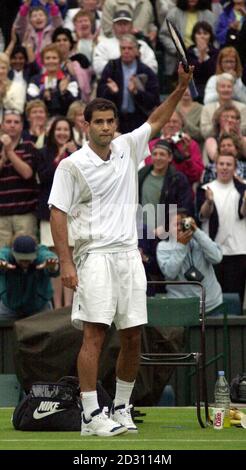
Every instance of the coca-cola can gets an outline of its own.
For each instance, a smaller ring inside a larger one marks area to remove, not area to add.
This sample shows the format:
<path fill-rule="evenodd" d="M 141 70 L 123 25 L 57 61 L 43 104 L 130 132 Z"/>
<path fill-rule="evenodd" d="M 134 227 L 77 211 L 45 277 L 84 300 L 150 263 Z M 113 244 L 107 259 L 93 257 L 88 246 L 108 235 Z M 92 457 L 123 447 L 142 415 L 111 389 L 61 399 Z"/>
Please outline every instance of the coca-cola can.
<path fill-rule="evenodd" d="M 220 408 L 214 408 L 214 412 L 213 427 L 218 430 L 223 429 L 224 418 L 225 410 Z"/>

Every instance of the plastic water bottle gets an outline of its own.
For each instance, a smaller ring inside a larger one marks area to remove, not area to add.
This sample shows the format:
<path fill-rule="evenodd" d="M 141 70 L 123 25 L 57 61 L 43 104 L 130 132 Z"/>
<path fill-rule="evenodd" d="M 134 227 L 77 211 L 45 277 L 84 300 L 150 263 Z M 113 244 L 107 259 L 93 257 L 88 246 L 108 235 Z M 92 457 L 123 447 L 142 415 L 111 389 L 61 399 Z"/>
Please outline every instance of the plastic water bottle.
<path fill-rule="evenodd" d="M 229 385 L 225 377 L 224 371 L 218 371 L 218 376 L 217 380 L 215 384 L 214 396 L 215 402 L 215 408 L 221 408 L 225 410 L 224 419 L 224 423 L 223 427 L 226 428 L 230 427 L 230 390 Z"/>

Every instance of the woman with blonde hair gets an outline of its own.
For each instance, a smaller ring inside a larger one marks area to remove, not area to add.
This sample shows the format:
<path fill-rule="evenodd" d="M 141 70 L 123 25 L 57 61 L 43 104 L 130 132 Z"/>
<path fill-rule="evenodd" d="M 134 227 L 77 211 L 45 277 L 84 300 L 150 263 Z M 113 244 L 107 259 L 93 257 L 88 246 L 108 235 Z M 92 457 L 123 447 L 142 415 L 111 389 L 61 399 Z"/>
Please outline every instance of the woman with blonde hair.
<path fill-rule="evenodd" d="M 0 55 L 0 123 L 2 122 L 3 112 L 7 109 L 13 109 L 21 114 L 22 114 L 24 110 L 25 98 L 25 87 L 20 83 L 13 82 L 8 78 L 8 74 L 10 66 L 9 56 L 5 53 L 3 51 Z"/>
<path fill-rule="evenodd" d="M 223 73 L 229 73 L 233 76 L 235 80 L 233 88 L 233 99 L 242 103 L 246 103 L 246 87 L 242 81 L 242 66 L 241 61 L 239 55 L 237 51 L 234 47 L 224 47 L 219 53 L 217 58 L 216 67 L 216 73 L 210 77 L 206 84 L 204 96 L 204 104 L 210 103 L 218 100 L 218 94 L 216 88 L 217 80 L 217 76 Z"/>
<path fill-rule="evenodd" d="M 84 122 L 85 124 L 84 114 L 85 104 L 78 100 L 73 102 L 70 106 L 68 110 L 67 117 L 71 122 L 73 127 L 73 136 L 74 140 L 77 145 L 82 146 L 87 140 L 87 135 L 86 137 Z"/>
<path fill-rule="evenodd" d="M 213 130 L 213 116 L 216 110 L 221 106 L 228 104 L 232 104 L 239 110 L 241 117 L 241 130 L 244 135 L 246 135 L 246 104 L 239 101 L 233 100 L 233 92 L 234 78 L 229 72 L 225 72 L 217 76 L 216 83 L 216 90 L 218 94 L 218 100 L 208 103 L 204 105 L 202 110 L 200 123 L 201 127 L 201 132 L 204 138 L 210 137 Z"/>
<path fill-rule="evenodd" d="M 246 137 L 242 135 L 241 128 L 241 115 L 239 110 L 231 103 L 227 103 L 218 108 L 215 112 L 213 118 L 213 126 L 212 135 L 206 139 L 204 149 L 210 162 L 215 160 L 217 153 L 221 137 L 225 135 L 231 135 L 235 137 L 240 144 L 241 151 L 240 152 L 245 160 L 246 156 Z"/>
<path fill-rule="evenodd" d="M 46 129 L 48 118 L 48 113 L 47 108 L 43 100 L 36 99 L 31 101 L 27 103 L 25 110 L 26 115 L 28 123 L 28 129 L 24 129 L 22 136 L 25 140 L 31 140 L 34 144 L 36 148 L 42 148 L 45 143 L 46 133 Z"/>
<path fill-rule="evenodd" d="M 27 100 L 39 99 L 43 100 L 47 108 L 49 116 L 50 117 L 56 116 L 60 114 L 65 116 L 70 104 L 74 101 L 79 98 L 80 94 L 77 81 L 68 73 L 64 73 L 61 68 L 62 57 L 60 51 L 56 45 L 57 44 L 50 44 L 43 49 L 41 53 L 42 61 L 44 65 L 42 72 L 40 74 L 35 76 L 29 84 L 27 90 Z"/>

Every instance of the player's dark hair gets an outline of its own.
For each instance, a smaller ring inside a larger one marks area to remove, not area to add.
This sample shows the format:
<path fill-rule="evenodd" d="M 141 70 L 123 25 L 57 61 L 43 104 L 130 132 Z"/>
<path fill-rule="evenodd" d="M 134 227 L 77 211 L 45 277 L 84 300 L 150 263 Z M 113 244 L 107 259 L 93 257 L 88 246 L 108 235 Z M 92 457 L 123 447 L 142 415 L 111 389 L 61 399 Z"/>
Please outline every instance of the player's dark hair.
<path fill-rule="evenodd" d="M 102 98 L 96 98 L 90 102 L 86 107 L 84 111 L 84 115 L 85 121 L 90 122 L 91 122 L 92 118 L 93 112 L 98 111 L 105 111 L 112 110 L 114 113 L 114 117 L 117 118 L 118 112 L 117 114 L 117 109 L 115 105 L 112 101 Z"/>

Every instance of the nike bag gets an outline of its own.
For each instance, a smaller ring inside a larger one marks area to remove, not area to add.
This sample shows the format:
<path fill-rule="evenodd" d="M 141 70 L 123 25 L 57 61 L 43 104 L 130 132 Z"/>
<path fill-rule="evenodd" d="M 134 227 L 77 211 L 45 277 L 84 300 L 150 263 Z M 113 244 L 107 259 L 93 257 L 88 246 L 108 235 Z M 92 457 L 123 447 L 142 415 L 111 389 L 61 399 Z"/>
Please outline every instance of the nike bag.
<path fill-rule="evenodd" d="M 78 379 L 75 377 L 64 377 L 56 383 L 37 383 L 33 384 L 29 393 L 17 406 L 14 411 L 13 418 L 13 425 L 16 430 L 29 431 L 80 431 L 81 427 L 81 414 L 82 408 L 79 393 Z M 102 386 L 98 382 L 97 386 L 99 405 L 101 407 L 106 406 L 111 407 L 112 400 Z"/>

